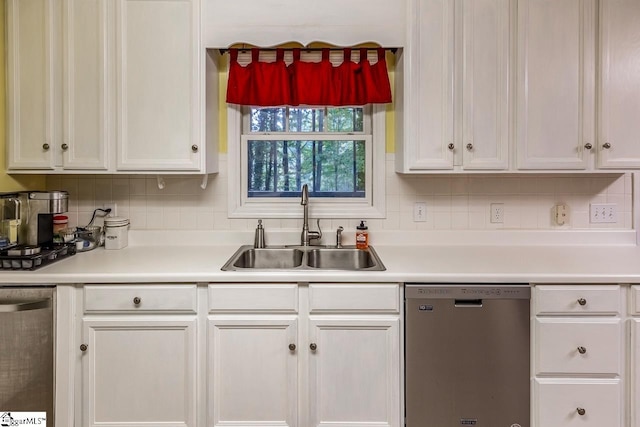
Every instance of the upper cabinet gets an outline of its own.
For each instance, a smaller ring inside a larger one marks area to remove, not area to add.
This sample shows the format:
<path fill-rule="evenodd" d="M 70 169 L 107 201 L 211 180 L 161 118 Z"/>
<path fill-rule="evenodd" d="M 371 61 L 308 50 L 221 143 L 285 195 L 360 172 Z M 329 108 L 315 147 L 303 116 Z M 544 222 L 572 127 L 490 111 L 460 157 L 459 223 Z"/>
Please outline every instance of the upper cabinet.
<path fill-rule="evenodd" d="M 432 169 L 448 170 L 505 169 L 508 165 L 510 63 L 509 65 L 510 4 L 508 0 L 415 0 L 410 3 L 408 44 L 398 59 L 395 100 L 399 126 L 396 141 L 396 171 L 406 173 L 414 173 Z"/>
<path fill-rule="evenodd" d="M 200 46 L 200 0 L 115 0 L 64 0 L 60 2 L 48 0 L 8 0 L 8 88 L 8 131 L 9 172 L 81 172 L 104 173 L 132 172 L 209 173 L 217 172 L 217 148 L 213 137 L 217 130 L 217 113 L 213 110 L 217 104 L 209 99 L 217 96 L 217 61 Z M 207 74 L 216 74 L 208 86 L 204 84 Z"/>
<path fill-rule="evenodd" d="M 600 33 L 599 78 L 598 143 L 597 147 L 598 163 L 599 168 L 640 168 L 640 2 L 633 0 L 608 0 L 600 2 Z"/>
<path fill-rule="evenodd" d="M 54 61 L 56 60 L 53 49 L 56 35 L 54 17 L 57 2 L 53 0 L 8 0 L 6 4 L 7 20 L 7 141 L 10 146 L 7 159 L 9 169 L 53 169 L 55 164 L 54 148 L 58 108 L 54 103 L 56 99 L 54 92 L 56 86 Z"/>
<path fill-rule="evenodd" d="M 396 171 L 403 173 L 422 173 L 435 171 L 458 172 L 478 170 L 541 170 L 588 171 L 611 168 L 623 169 L 640 167 L 640 37 L 640 3 L 632 0 L 446 0 L 410 0 L 407 6 L 408 33 L 406 46 L 398 57 L 396 73 Z"/>
<path fill-rule="evenodd" d="M 517 144 L 517 165 L 519 169 L 587 169 L 589 148 L 593 149 L 595 132 L 594 113 L 595 91 L 595 29 L 594 0 L 518 0 L 517 38 L 516 140 Z"/>

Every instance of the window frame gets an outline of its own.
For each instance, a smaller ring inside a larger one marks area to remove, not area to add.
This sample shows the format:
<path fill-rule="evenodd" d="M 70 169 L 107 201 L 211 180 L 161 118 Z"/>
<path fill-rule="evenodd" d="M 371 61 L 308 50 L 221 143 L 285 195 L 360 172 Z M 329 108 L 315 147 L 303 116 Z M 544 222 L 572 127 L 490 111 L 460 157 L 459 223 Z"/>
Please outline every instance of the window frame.
<path fill-rule="evenodd" d="M 243 121 L 245 117 L 241 106 L 227 104 L 228 172 L 228 218 L 300 218 L 302 214 L 299 198 L 249 198 L 247 194 L 247 165 L 243 163 L 247 160 L 247 141 L 259 139 L 276 139 L 285 135 L 292 140 L 301 139 L 308 140 L 317 139 L 336 140 L 366 140 L 367 171 L 365 176 L 366 188 L 366 198 L 312 198 L 309 207 L 310 215 L 316 218 L 340 218 L 363 219 L 385 218 L 385 183 L 386 179 L 385 164 L 385 105 L 372 104 L 369 113 L 371 119 L 365 122 L 365 132 L 354 132 L 347 134 L 303 132 L 295 133 L 243 133 Z M 371 127 L 371 135 L 366 135 L 367 125 Z"/>

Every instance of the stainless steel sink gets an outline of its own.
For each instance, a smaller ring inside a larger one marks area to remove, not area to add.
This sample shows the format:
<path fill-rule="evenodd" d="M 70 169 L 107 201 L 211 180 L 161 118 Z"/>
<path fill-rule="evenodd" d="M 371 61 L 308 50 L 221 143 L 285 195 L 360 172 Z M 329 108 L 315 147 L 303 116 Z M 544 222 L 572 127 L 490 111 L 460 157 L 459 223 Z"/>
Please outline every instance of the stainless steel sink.
<path fill-rule="evenodd" d="M 221 269 L 225 271 L 282 270 L 308 270 L 312 271 L 325 270 L 366 271 L 385 271 L 384 266 L 372 247 L 365 250 L 357 249 L 352 246 L 346 246 L 342 248 L 330 247 L 306 246 L 286 247 L 286 246 L 257 249 L 250 245 L 240 247 Z"/>
<path fill-rule="evenodd" d="M 332 249 L 326 248 L 324 249 L 313 249 L 307 252 L 307 265 L 312 268 L 319 269 L 357 270 L 367 270 L 376 267 L 379 263 L 369 250 L 363 250 L 351 248 L 338 248 Z"/>
<path fill-rule="evenodd" d="M 300 250 L 284 248 L 274 249 L 268 248 L 256 249 L 250 247 L 239 252 L 233 258 L 232 266 L 238 269 L 291 269 L 301 266 L 304 252 Z"/>

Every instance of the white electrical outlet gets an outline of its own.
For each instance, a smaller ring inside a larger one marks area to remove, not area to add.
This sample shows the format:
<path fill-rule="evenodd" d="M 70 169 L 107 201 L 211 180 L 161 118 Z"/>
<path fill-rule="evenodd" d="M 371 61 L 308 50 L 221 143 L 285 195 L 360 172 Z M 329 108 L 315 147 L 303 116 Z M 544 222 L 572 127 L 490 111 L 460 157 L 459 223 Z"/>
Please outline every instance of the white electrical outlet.
<path fill-rule="evenodd" d="M 590 223 L 617 223 L 617 204 L 613 203 L 609 204 L 590 204 Z"/>
<path fill-rule="evenodd" d="M 427 218 L 426 217 L 426 203 L 424 202 L 416 202 L 414 205 L 414 222 L 426 222 Z"/>
<path fill-rule="evenodd" d="M 502 203 L 492 203 L 490 206 L 490 222 L 493 223 L 504 223 L 504 204 Z"/>

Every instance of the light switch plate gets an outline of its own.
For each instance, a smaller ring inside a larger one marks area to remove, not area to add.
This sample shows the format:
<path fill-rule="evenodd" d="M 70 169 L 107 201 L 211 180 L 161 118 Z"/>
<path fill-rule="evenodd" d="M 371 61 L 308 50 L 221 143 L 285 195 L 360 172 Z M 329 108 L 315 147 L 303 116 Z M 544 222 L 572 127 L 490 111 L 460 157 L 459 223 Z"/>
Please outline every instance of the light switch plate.
<path fill-rule="evenodd" d="M 617 223 L 617 204 L 613 203 L 608 204 L 590 204 L 590 223 Z"/>
<path fill-rule="evenodd" d="M 424 202 L 416 202 L 414 205 L 414 222 L 426 222 L 427 218 L 426 217 L 426 203 Z"/>

